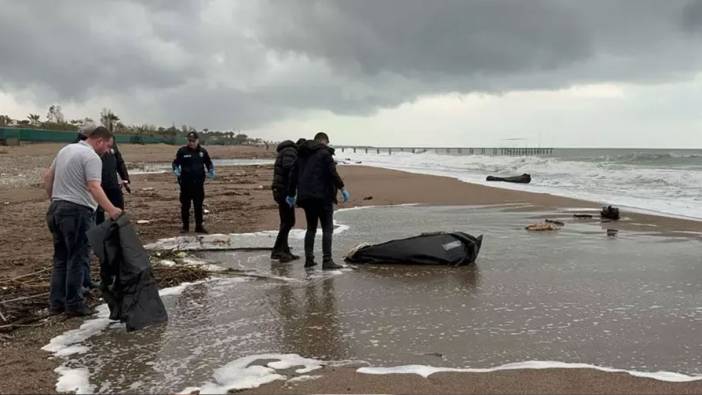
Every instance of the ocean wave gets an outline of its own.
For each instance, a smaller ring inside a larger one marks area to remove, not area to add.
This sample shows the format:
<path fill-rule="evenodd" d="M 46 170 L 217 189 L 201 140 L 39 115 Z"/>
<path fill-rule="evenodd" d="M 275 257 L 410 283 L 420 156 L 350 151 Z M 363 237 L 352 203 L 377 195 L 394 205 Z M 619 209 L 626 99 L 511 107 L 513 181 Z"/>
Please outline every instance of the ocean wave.
<path fill-rule="evenodd" d="M 702 218 L 702 208 L 699 203 L 702 189 L 702 155 L 691 153 L 683 155 L 685 161 L 694 162 L 699 168 L 684 166 L 677 167 L 664 164 L 663 160 L 680 161 L 676 153 L 626 153 L 618 156 L 632 155 L 630 163 L 592 159 L 588 161 L 579 160 L 575 154 L 571 158 L 553 157 L 521 157 L 478 155 L 444 155 L 431 152 L 418 154 L 407 153 L 379 154 L 350 154 L 352 159 L 368 165 L 420 173 L 454 177 L 462 181 L 485 184 L 497 187 L 545 193 L 643 209 L 671 215 Z M 508 176 L 526 173 L 532 174 L 532 184 L 487 183 L 484 178 L 489 175 Z M 656 160 L 660 165 L 652 165 Z"/>

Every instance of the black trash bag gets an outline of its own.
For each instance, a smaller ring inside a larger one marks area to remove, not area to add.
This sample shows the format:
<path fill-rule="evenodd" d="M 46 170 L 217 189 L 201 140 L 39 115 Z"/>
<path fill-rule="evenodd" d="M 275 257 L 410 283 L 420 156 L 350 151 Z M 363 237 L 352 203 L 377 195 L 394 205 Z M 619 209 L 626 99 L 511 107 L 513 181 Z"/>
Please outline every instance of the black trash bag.
<path fill-rule="evenodd" d="M 527 184 L 531 182 L 531 178 L 530 174 L 525 173 L 519 176 L 505 177 L 488 176 L 485 181 L 497 181 L 517 183 L 523 183 Z"/>
<path fill-rule="evenodd" d="M 375 245 L 360 245 L 353 249 L 345 258 L 346 262 L 361 264 L 393 263 L 404 264 L 439 265 L 466 265 L 474 262 L 478 255 L 482 242 L 482 235 L 477 237 L 461 232 L 446 233 L 445 232 L 422 234 L 418 236 L 398 240 L 394 240 Z"/>
<path fill-rule="evenodd" d="M 620 216 L 619 209 L 610 205 L 606 207 L 603 207 L 600 214 L 601 218 L 604 218 L 612 220 L 619 220 Z"/>
<path fill-rule="evenodd" d="M 90 229 L 87 233 L 90 245 L 100 261 L 100 271 L 102 296 L 107 303 L 110 311 L 110 319 L 125 322 L 127 331 L 137 330 L 153 324 L 164 322 L 168 320 L 167 313 L 159 295 L 157 285 L 150 267 L 149 257 L 138 237 L 135 228 L 130 222 L 128 217 L 125 213 L 115 221 L 107 220 L 101 224 Z"/>

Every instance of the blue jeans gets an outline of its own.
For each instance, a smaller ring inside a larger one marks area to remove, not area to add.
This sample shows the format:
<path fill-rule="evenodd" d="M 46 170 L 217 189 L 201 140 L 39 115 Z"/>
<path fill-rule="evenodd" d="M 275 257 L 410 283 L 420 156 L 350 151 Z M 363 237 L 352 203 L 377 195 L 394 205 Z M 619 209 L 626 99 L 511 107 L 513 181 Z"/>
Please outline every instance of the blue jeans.
<path fill-rule="evenodd" d="M 78 311 L 85 308 L 84 299 L 81 290 L 84 279 L 86 268 L 89 268 L 89 246 L 86 232 L 95 222 L 94 212 L 91 208 L 65 201 L 53 201 L 47 213 L 47 224 L 53 236 L 54 249 L 53 268 L 50 287 L 50 309 L 55 310 Z"/>

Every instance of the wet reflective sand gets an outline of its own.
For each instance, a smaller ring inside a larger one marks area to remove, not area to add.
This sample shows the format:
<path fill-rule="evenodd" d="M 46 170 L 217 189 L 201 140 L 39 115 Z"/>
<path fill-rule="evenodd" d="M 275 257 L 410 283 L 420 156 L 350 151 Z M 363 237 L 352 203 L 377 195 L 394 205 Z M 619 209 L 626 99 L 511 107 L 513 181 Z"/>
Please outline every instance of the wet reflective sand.
<path fill-rule="evenodd" d="M 188 287 L 182 294 L 163 297 L 171 318 L 168 325 L 128 334 L 117 325 L 86 342 L 91 352 L 73 357 L 68 366 L 88 366 L 91 372 L 90 380 L 101 391 L 167 392 L 212 381 L 213 371 L 238 358 L 261 353 L 293 353 L 326 361 L 361 360 L 376 366 L 419 364 L 449 367 L 487 367 L 528 360 L 548 360 L 581 363 L 643 371 L 665 370 L 693 375 L 702 374 L 702 257 L 699 253 L 702 243 L 697 239 L 620 231 L 615 235 L 597 222 L 569 220 L 561 231 L 527 233 L 523 226 L 544 219 L 547 214 L 494 208 L 439 207 L 396 207 L 342 211 L 335 218 L 351 228 L 335 237 L 336 260 L 360 241 L 379 242 L 429 231 L 458 230 L 486 237 L 476 265 L 467 267 L 361 266 L 341 271 L 303 270 L 301 261 L 286 264 L 272 263 L 265 252 L 206 251 L 196 255 L 251 276 L 225 277 Z M 257 246 L 273 240 L 270 234 L 260 234 Z M 291 240 L 296 251 L 302 250 L 301 240 Z"/>

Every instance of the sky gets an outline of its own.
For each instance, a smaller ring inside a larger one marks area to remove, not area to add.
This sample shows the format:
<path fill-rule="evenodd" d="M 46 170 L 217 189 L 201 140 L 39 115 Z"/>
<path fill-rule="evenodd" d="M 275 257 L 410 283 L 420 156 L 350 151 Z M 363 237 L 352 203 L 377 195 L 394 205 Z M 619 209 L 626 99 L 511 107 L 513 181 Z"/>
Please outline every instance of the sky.
<path fill-rule="evenodd" d="M 24 120 L 30 112 L 45 116 L 50 105 L 60 104 L 66 119 L 97 118 L 103 108 L 111 108 L 125 124 L 190 125 L 198 129 L 233 130 L 275 141 L 311 136 L 318 131 L 328 132 L 333 144 L 393 146 L 516 146 L 702 148 L 702 1 L 680 0 L 581 1 L 459 0 L 261 0 L 251 1 L 213 0 L 93 1 L 64 0 L 60 2 L 0 0 L 0 113 Z"/>

